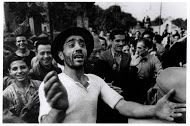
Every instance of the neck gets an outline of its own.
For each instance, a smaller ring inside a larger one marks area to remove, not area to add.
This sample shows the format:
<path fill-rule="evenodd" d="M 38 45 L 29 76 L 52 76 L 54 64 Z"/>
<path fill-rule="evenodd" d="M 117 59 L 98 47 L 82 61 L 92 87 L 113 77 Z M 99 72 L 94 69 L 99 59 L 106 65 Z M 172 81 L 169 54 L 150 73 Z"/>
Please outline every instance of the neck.
<path fill-rule="evenodd" d="M 30 82 L 29 79 L 27 79 L 23 81 L 16 81 L 16 84 L 18 88 L 24 89 L 28 88 Z"/>
<path fill-rule="evenodd" d="M 143 58 L 146 57 L 149 53 L 148 51 L 146 52 L 140 56 Z"/>
<path fill-rule="evenodd" d="M 52 64 L 46 65 L 44 65 L 40 62 L 39 62 L 41 66 L 42 66 L 46 69 L 50 69 L 52 66 Z"/>
<path fill-rule="evenodd" d="M 122 54 L 122 52 L 120 51 L 115 51 L 115 50 L 112 46 L 111 51 L 114 55 L 114 53 L 118 54 Z"/>
<path fill-rule="evenodd" d="M 26 48 L 24 49 L 19 49 L 16 51 L 17 55 L 22 56 L 28 55 L 29 54 L 29 50 Z"/>
<path fill-rule="evenodd" d="M 22 53 L 24 53 L 28 51 L 28 49 L 26 48 L 22 49 L 17 50 Z"/>
<path fill-rule="evenodd" d="M 70 68 L 71 67 L 67 67 L 65 64 L 64 73 L 74 80 L 74 81 L 79 82 L 81 82 L 82 83 L 84 79 L 84 68 L 78 69 L 78 70 Z"/>

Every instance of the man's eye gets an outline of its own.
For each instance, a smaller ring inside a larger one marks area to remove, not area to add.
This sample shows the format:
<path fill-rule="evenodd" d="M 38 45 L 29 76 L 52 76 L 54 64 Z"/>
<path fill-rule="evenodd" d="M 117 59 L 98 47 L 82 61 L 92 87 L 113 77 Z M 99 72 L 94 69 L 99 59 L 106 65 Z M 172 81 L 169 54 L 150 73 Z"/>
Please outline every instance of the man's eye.
<path fill-rule="evenodd" d="M 48 55 L 52 55 L 51 54 L 50 50 L 49 52 L 47 52 Z"/>
<path fill-rule="evenodd" d="M 12 70 L 15 71 L 18 69 L 15 67 L 13 67 Z"/>
<path fill-rule="evenodd" d="M 85 43 L 83 42 L 81 42 L 80 45 L 81 47 L 85 47 Z"/>
<path fill-rule="evenodd" d="M 75 44 L 73 43 L 68 43 L 68 46 L 71 48 L 75 46 Z"/>
<path fill-rule="evenodd" d="M 40 55 L 45 55 L 45 52 L 40 52 Z"/>
<path fill-rule="evenodd" d="M 121 40 L 116 40 L 117 43 L 121 42 L 119 41 Z"/>
<path fill-rule="evenodd" d="M 26 69 L 28 67 L 26 66 L 21 66 L 21 69 Z"/>

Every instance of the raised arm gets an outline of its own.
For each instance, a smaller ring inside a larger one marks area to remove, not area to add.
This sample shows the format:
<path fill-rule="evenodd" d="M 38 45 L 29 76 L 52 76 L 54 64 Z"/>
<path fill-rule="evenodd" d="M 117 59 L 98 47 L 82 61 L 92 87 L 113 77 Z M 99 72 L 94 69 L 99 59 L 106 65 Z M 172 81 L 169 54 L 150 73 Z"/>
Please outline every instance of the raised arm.
<path fill-rule="evenodd" d="M 68 107 L 68 99 L 67 92 L 65 88 L 60 81 L 56 72 L 52 71 L 45 76 L 44 81 L 44 90 L 46 99 L 49 104 L 52 108 L 48 114 L 43 116 L 42 115 L 41 122 L 46 123 L 58 123 L 63 121 L 64 120 L 66 111 Z"/>

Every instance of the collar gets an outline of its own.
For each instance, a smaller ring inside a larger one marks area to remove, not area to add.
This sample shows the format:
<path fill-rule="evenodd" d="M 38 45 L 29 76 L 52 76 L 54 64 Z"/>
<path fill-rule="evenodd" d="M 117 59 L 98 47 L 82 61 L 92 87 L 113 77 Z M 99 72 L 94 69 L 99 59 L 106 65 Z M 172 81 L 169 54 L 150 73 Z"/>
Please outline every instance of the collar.
<path fill-rule="evenodd" d="M 32 81 L 30 79 L 29 81 L 29 85 L 27 90 L 26 93 L 32 88 L 35 89 L 35 87 Z M 21 89 L 20 91 L 20 87 L 19 89 L 18 87 L 15 83 L 13 86 L 15 87 L 16 91 L 20 93 L 24 93 Z"/>
<path fill-rule="evenodd" d="M 18 50 L 14 53 L 17 53 L 15 54 L 21 57 L 24 57 L 29 55 L 30 54 L 30 50 L 28 49 L 25 50 L 27 51 L 23 53 L 19 50 Z"/>
<path fill-rule="evenodd" d="M 87 91 L 89 90 L 87 90 L 90 86 L 89 79 L 89 77 L 87 81 L 88 85 L 87 87 L 83 87 L 85 86 L 79 82 L 76 81 L 69 76 L 63 72 L 62 72 L 65 76 L 66 77 L 70 80 L 72 81 L 77 85 Z M 85 73 L 84 75 L 88 77 Z"/>
<path fill-rule="evenodd" d="M 116 52 L 115 50 L 111 48 L 111 53 L 113 57 L 121 57 L 121 54 Z"/>

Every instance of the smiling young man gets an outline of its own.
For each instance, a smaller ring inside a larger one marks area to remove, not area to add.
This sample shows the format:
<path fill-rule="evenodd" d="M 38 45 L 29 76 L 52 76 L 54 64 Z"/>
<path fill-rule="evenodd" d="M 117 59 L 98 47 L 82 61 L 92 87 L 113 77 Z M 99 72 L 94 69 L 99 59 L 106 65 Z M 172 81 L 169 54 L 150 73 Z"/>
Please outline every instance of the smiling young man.
<path fill-rule="evenodd" d="M 5 107 L 9 108 L 8 109 L 12 114 L 13 115 L 19 117 L 25 121 L 26 122 L 33 123 L 37 123 L 38 121 L 39 108 L 39 104 L 38 89 L 41 82 L 42 81 L 33 80 L 29 78 L 29 66 L 25 60 L 21 57 L 15 55 L 8 59 L 9 72 L 10 76 L 14 79 L 13 83 L 6 88 L 3 92 L 3 97 L 6 98 L 8 103 L 3 103 L 9 105 Z"/>
<path fill-rule="evenodd" d="M 35 58 L 37 60 L 33 63 L 30 73 L 30 75 L 32 79 L 43 81 L 43 80 L 47 73 L 53 70 L 54 70 L 58 73 L 61 73 L 61 69 L 57 67 L 57 66 L 53 64 L 52 60 L 53 60 L 51 52 L 51 45 L 48 40 L 44 39 L 45 40 L 41 40 L 37 41 L 36 46 L 36 48 L 37 54 Z"/>
<path fill-rule="evenodd" d="M 99 96 L 112 108 L 118 110 L 122 114 L 126 116 L 138 118 L 142 118 L 155 117 L 172 121 L 176 117 L 181 116 L 181 112 L 186 111 L 184 104 L 176 104 L 167 100 L 175 90 L 172 90 L 159 101 L 156 105 L 150 106 L 146 106 L 136 103 L 124 100 L 122 96 L 108 86 L 104 80 L 97 76 L 92 74 L 84 74 L 84 66 L 87 58 L 93 50 L 93 38 L 91 34 L 85 29 L 77 27 L 73 27 L 64 31 L 57 36 L 54 41 L 52 45 L 52 54 L 54 59 L 59 63 L 64 65 L 64 72 L 58 75 L 53 71 L 48 73 L 40 86 L 39 92 L 40 100 L 40 110 L 39 121 L 46 123 L 96 123 L 97 107 L 97 101 Z"/>
<path fill-rule="evenodd" d="M 28 49 L 28 42 L 25 36 L 23 35 L 18 35 L 16 38 L 16 43 L 17 49 L 15 53 L 16 55 L 21 57 L 25 58 L 27 63 L 30 64 L 30 63 L 32 59 L 35 55 L 35 52 L 32 51 Z"/>

